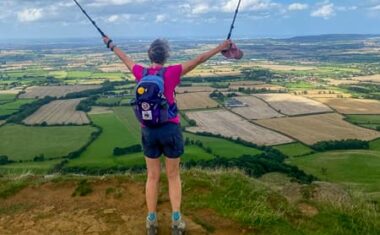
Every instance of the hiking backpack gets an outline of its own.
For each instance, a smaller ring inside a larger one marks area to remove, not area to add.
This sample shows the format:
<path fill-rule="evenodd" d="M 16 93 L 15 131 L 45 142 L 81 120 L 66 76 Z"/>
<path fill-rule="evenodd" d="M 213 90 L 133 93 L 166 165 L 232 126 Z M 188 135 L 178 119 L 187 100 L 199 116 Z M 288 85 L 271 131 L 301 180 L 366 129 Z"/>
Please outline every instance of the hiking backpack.
<path fill-rule="evenodd" d="M 176 104 L 169 105 L 165 96 L 164 95 L 164 74 L 166 70 L 165 68 L 161 68 L 156 74 L 149 74 L 148 69 L 144 68 L 143 77 L 137 85 L 135 89 L 135 97 L 131 104 L 132 104 L 135 114 L 138 120 L 145 126 L 152 127 L 156 127 L 160 125 L 177 116 L 178 110 Z"/>

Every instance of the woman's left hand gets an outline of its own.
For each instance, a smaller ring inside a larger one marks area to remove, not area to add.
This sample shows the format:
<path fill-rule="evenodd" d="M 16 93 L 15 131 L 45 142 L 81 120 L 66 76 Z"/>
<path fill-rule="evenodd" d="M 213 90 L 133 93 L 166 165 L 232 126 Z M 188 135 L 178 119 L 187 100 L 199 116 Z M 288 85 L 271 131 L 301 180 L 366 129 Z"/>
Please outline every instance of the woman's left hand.
<path fill-rule="evenodd" d="M 107 45 L 110 40 L 111 39 L 107 36 L 103 37 L 103 40 L 106 45 Z"/>

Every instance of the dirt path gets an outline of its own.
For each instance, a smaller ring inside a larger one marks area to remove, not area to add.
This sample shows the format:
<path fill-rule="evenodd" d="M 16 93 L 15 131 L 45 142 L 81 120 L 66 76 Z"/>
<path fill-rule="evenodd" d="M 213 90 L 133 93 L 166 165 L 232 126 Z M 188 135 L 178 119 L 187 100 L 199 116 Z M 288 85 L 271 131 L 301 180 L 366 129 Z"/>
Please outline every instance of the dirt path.
<path fill-rule="evenodd" d="M 129 234 L 145 234 L 145 218 L 146 214 L 144 192 L 144 184 L 113 179 L 99 180 L 90 182 L 93 192 L 85 197 L 71 197 L 78 183 L 71 181 L 51 183 L 51 182 L 36 186 L 30 186 L 8 199 L 0 199 L 0 234 L 23 234 L 28 235 L 39 234 Z M 188 226 L 188 234 L 216 234 L 220 235 L 235 234 L 248 234 L 245 230 L 235 223 L 219 216 L 210 209 L 185 212 L 185 220 Z M 160 235 L 170 234 L 170 205 L 167 195 L 161 194 L 159 202 Z"/>

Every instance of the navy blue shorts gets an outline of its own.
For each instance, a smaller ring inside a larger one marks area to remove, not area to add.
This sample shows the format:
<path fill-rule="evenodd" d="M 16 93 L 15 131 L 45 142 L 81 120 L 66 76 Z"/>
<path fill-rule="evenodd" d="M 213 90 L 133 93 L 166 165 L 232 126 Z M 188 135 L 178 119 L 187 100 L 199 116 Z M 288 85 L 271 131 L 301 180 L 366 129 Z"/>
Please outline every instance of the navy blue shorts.
<path fill-rule="evenodd" d="M 145 127 L 142 128 L 142 142 L 144 153 L 146 157 L 154 159 L 159 158 L 163 154 L 169 158 L 179 158 L 184 152 L 184 143 L 181 128 L 179 124 L 171 123 L 166 123 L 161 126 L 155 128 Z"/>

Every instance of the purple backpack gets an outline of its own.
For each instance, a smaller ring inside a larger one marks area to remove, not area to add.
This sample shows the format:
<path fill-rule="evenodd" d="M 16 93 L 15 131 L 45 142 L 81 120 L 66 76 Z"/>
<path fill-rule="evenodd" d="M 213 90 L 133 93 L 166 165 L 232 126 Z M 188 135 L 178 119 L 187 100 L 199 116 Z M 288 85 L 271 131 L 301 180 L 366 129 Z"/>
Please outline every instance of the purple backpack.
<path fill-rule="evenodd" d="M 165 68 L 160 69 L 156 74 L 149 74 L 148 69 L 145 68 L 143 72 L 143 77 L 137 85 L 135 89 L 135 98 L 132 102 L 133 107 L 135 114 L 137 118 L 144 126 L 151 127 L 157 127 L 171 119 L 176 117 L 178 113 L 177 105 L 174 103 L 173 105 L 169 105 L 165 96 L 164 95 L 164 74 L 166 70 Z"/>

